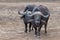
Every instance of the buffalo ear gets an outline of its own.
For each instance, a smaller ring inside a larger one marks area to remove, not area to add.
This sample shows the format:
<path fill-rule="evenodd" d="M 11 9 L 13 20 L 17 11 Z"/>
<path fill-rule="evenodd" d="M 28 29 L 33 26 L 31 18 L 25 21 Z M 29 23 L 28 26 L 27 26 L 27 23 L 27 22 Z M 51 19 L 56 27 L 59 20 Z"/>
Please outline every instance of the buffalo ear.
<path fill-rule="evenodd" d="M 21 19 L 25 18 L 25 15 L 24 15 L 20 17 Z"/>

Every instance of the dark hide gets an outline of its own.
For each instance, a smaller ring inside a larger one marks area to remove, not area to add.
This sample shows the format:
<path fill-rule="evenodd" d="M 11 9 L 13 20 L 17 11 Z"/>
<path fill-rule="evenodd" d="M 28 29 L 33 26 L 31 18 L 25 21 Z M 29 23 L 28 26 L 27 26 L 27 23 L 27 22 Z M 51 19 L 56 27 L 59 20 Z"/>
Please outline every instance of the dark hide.
<path fill-rule="evenodd" d="M 31 22 L 28 22 L 29 19 L 32 19 L 26 15 L 24 15 L 20 18 L 24 18 L 23 19 L 25 26 L 25 32 L 27 32 L 27 29 L 29 23 L 29 33 L 31 30 Z M 34 10 L 35 5 L 27 5 L 24 11 L 25 13 L 27 10 L 32 12 L 33 8 Z M 33 28 L 32 29 L 33 31 Z"/>
<path fill-rule="evenodd" d="M 25 12 L 27 10 L 32 12 L 34 8 L 36 5 L 27 5 L 24 11 Z"/>
<path fill-rule="evenodd" d="M 40 36 L 40 31 L 43 25 L 44 25 L 44 28 L 45 28 L 45 33 L 47 33 L 47 23 L 48 23 L 48 19 L 49 19 L 50 14 L 48 8 L 46 6 L 40 5 L 41 6 L 35 7 L 33 11 L 33 14 L 34 12 L 39 11 L 42 12 L 42 14 L 44 14 L 44 15 L 49 15 L 46 19 L 45 17 L 42 16 L 41 15 L 39 19 L 41 20 L 39 22 L 40 22 L 40 25 L 36 25 L 37 23 L 35 23 L 35 21 L 32 22 L 33 26 L 35 28 L 35 35 L 37 35 Z M 37 27 L 37 26 L 39 26 Z M 35 15 L 34 16 L 35 16 Z M 37 29 L 38 28 L 38 29 Z"/>

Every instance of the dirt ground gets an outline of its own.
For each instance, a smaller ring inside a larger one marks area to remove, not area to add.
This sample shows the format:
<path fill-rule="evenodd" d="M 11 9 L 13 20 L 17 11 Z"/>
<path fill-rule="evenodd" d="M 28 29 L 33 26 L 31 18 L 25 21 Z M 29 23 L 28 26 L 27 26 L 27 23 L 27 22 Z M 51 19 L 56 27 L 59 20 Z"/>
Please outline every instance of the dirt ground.
<path fill-rule="evenodd" d="M 37 2 L 33 3 L 0 3 L 0 40 L 60 40 L 60 3 L 54 3 L 50 2 L 52 3 L 45 2 L 37 3 L 39 2 L 35 3 Z M 50 11 L 50 15 L 51 13 L 50 17 L 47 28 L 48 34 L 47 32 L 47 36 L 44 32 L 44 27 L 42 27 L 41 34 L 40 38 L 34 36 L 34 31 L 26 33 L 24 33 L 24 24 L 22 20 L 21 18 L 20 20 L 20 16 L 22 15 L 18 15 L 18 12 L 16 11 L 20 10 L 24 10 L 25 6 L 29 4 L 40 5 L 44 5 L 48 7 Z"/>

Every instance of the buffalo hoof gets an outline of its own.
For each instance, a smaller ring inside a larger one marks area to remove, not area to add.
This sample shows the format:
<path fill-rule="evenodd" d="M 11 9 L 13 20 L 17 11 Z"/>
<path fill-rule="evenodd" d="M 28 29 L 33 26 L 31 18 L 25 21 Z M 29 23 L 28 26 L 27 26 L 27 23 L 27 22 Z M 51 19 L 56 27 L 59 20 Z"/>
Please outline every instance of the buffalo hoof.
<path fill-rule="evenodd" d="M 37 33 L 37 36 L 40 36 L 40 33 Z"/>
<path fill-rule="evenodd" d="M 37 32 L 35 32 L 35 35 L 37 35 Z"/>
<path fill-rule="evenodd" d="M 47 34 L 47 31 L 45 31 L 45 34 Z"/>
<path fill-rule="evenodd" d="M 28 31 L 31 32 L 31 30 Z"/>
<path fill-rule="evenodd" d="M 34 36 L 37 37 L 39 40 L 40 38 L 40 36 L 36 36 L 38 35 Z"/>
<path fill-rule="evenodd" d="M 27 33 L 27 31 L 23 31 L 26 33 Z"/>
<path fill-rule="evenodd" d="M 45 32 L 46 37 L 47 36 L 47 32 Z"/>

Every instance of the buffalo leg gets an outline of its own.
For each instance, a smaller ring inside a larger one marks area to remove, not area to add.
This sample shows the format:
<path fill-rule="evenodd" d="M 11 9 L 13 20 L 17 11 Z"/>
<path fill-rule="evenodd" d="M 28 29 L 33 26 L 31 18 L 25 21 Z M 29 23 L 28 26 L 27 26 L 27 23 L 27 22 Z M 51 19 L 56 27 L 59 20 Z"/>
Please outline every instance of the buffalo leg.
<path fill-rule="evenodd" d="M 31 30 L 31 23 L 29 23 L 29 33 Z"/>
<path fill-rule="evenodd" d="M 47 33 L 47 22 L 45 25 L 45 33 Z"/>
<path fill-rule="evenodd" d="M 37 35 L 37 27 L 34 27 L 35 31 L 35 35 Z"/>
<path fill-rule="evenodd" d="M 40 33 L 42 26 L 41 24 L 40 27 L 39 26 L 37 36 L 40 36 Z"/>
<path fill-rule="evenodd" d="M 49 17 L 48 17 L 45 24 L 45 33 L 47 33 L 47 25 Z"/>
<path fill-rule="evenodd" d="M 27 23 L 25 23 L 25 31 L 27 34 Z"/>

